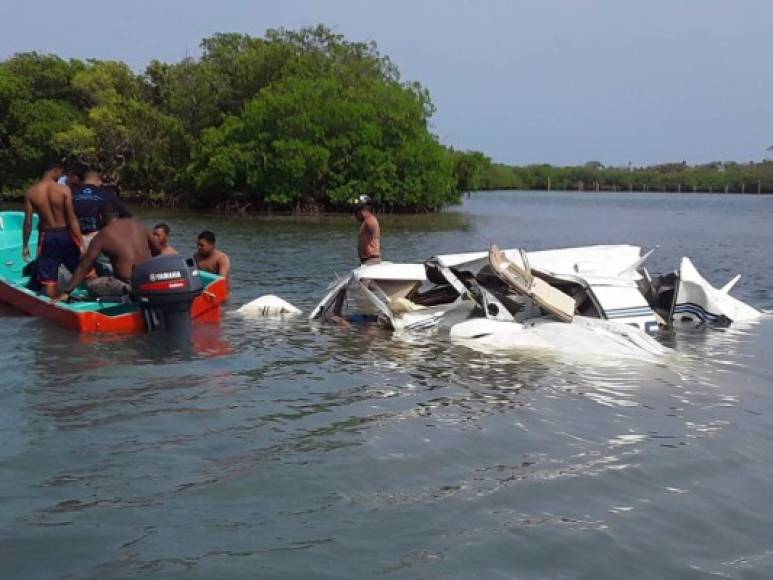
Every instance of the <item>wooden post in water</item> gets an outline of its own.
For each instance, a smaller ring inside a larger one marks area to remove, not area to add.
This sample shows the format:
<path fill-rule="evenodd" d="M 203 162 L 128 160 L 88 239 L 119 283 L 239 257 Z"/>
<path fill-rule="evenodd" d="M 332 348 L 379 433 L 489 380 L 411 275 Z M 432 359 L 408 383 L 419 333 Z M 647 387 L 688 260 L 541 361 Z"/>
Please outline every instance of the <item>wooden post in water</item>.
<path fill-rule="evenodd" d="M 729 185 L 726 184 L 725 187 L 725 193 L 726 195 L 729 191 Z"/>
<path fill-rule="evenodd" d="M 758 180 L 757 194 L 760 194 L 761 192 L 761 180 Z"/>
<path fill-rule="evenodd" d="M 681 193 L 681 184 L 680 182 L 677 186 L 677 192 L 680 193 Z"/>
<path fill-rule="evenodd" d="M 745 182 L 741 184 L 741 193 L 744 194 L 745 192 Z"/>
<path fill-rule="evenodd" d="M 551 180 L 549 176 L 547 179 L 547 191 L 551 191 Z"/>

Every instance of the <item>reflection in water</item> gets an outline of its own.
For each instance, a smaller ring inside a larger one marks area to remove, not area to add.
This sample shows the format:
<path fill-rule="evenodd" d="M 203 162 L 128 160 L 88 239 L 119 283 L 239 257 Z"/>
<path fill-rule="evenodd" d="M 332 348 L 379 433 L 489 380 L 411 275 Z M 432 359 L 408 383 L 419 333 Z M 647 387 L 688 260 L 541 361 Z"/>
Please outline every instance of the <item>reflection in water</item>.
<path fill-rule="evenodd" d="M 398 337 L 380 329 L 311 325 L 302 317 L 286 321 L 246 320 L 227 311 L 221 325 L 194 326 L 189 347 L 180 348 L 154 336 L 81 337 L 28 317 L 4 316 L 7 331 L 0 357 L 5 372 L 0 394 L 0 491 L 3 495 L 0 552 L 16 578 L 46 577 L 51 569 L 73 577 L 307 577 L 309 570 L 322 577 L 510 577 L 515 569 L 525 577 L 690 577 L 698 569 L 734 577 L 743 569 L 765 577 L 771 562 L 764 556 L 773 527 L 766 515 L 773 468 L 770 442 L 773 326 L 768 319 L 755 326 L 662 335 L 661 339 L 679 354 L 661 365 L 617 360 L 569 360 L 537 353 L 478 353 L 434 335 Z M 486 246 L 489 241 L 537 248 L 609 241 L 636 241 L 698 256 L 709 277 L 725 280 L 743 256 L 764 261 L 771 234 L 755 234 L 765 211 L 764 200 L 737 199 L 733 210 L 699 208 L 697 224 L 671 221 L 685 200 L 674 198 L 540 196 L 472 198 L 462 213 L 384 220 L 385 252 L 396 260 L 418 260 L 429 254 Z M 236 220 L 166 215 L 183 251 L 199 230 L 210 226 L 237 263 L 230 311 L 259 294 L 276 293 L 309 310 L 332 276 L 353 266 L 353 220 Z M 769 269 L 738 290 L 758 306 L 773 305 Z M 713 251 L 724 243 L 725 258 Z"/>

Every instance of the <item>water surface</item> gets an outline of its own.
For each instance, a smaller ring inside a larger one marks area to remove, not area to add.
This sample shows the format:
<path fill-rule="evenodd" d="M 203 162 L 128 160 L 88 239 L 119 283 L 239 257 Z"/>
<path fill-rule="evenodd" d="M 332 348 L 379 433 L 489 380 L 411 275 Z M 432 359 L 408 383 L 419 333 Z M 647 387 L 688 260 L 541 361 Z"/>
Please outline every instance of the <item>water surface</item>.
<path fill-rule="evenodd" d="M 192 251 L 196 232 L 212 228 L 234 264 L 232 298 L 221 326 L 196 326 L 191 349 L 180 349 L 154 337 L 82 337 L 1 306 L 0 369 L 0 567 L 8 578 L 641 578 L 773 578 L 773 360 L 773 323 L 663 337 L 680 355 L 667 365 L 574 361 L 527 353 L 482 354 L 432 338 L 400 341 L 381 331 L 310 326 L 302 319 L 289 323 L 244 321 L 230 312 L 255 296 L 275 292 L 308 311 L 334 274 L 354 267 L 356 224 L 351 218 L 216 218 L 170 212 L 143 214 L 147 222 L 168 221 L 177 249 Z M 491 242 L 534 249 L 601 243 L 660 245 L 651 262 L 653 272 L 674 268 L 688 254 L 710 281 L 720 285 L 739 271 L 745 274 L 734 294 L 760 308 L 773 308 L 773 197 L 753 196 L 501 192 L 473 195 L 463 206 L 441 215 L 382 218 L 385 257 L 394 261 L 418 261 L 432 254 L 483 249 Z"/>

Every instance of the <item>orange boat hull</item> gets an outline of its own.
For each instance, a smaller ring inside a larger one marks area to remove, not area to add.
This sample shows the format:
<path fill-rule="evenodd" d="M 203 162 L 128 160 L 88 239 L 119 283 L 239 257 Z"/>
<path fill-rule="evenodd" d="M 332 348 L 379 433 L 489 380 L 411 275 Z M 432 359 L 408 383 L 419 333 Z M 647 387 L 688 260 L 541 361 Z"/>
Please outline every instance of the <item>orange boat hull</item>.
<path fill-rule="evenodd" d="M 26 293 L 13 286 L 0 282 L 0 300 L 5 302 L 28 314 L 44 318 L 61 326 L 85 333 L 137 333 L 146 331 L 143 315 L 139 309 L 135 311 L 113 316 L 109 316 L 98 312 L 77 312 Z M 227 300 L 229 292 L 228 284 L 225 279 L 219 278 L 208 285 L 202 294 L 195 299 L 192 306 L 191 317 L 194 322 L 218 323 L 221 317 L 221 305 Z"/>

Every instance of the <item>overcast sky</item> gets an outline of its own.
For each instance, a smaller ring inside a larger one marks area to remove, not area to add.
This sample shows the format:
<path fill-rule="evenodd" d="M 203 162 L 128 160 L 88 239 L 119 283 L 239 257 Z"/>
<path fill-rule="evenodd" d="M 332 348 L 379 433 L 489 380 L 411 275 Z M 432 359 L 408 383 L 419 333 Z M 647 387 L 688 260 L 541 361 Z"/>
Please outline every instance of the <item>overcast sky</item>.
<path fill-rule="evenodd" d="M 764 150 L 773 143 L 773 0 L 327 0 L 223 0 L 218 2 L 198 0 L 0 0 L 0 59 L 25 50 L 82 58 L 121 59 L 140 71 L 152 58 L 175 62 L 187 54 L 197 55 L 199 40 L 216 32 L 241 32 L 260 36 L 269 28 L 295 28 L 323 23 L 354 41 L 372 40 L 397 64 L 405 80 L 417 80 L 429 89 L 438 111 L 432 120 L 433 130 L 443 142 L 459 149 L 480 150 L 500 162 L 571 164 L 597 160 L 609 165 L 658 163 L 667 161 L 758 160 L 771 155 Z"/>

